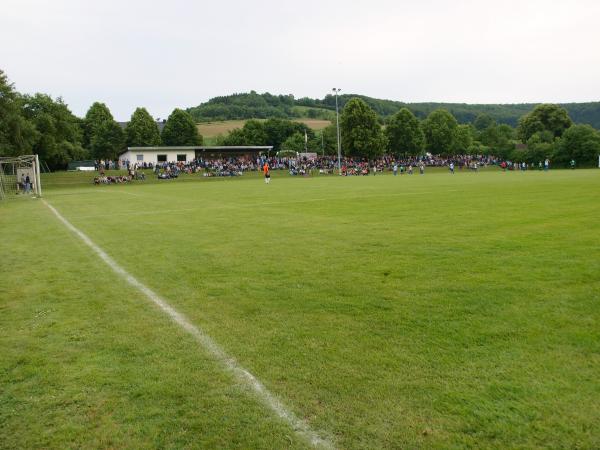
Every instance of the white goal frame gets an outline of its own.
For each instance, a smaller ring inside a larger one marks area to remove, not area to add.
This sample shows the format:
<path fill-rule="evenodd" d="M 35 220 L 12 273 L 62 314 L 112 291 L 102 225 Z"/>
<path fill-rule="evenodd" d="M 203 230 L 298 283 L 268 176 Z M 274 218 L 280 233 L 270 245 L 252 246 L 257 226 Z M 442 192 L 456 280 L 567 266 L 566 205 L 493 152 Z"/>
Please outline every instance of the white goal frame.
<path fill-rule="evenodd" d="M 0 157 L 0 200 L 14 196 L 30 194 L 38 197 L 42 197 L 42 191 L 40 173 L 40 167 L 38 155 L 23 155 L 15 157 Z M 28 187 L 22 185 L 21 178 L 29 176 L 31 185 Z"/>

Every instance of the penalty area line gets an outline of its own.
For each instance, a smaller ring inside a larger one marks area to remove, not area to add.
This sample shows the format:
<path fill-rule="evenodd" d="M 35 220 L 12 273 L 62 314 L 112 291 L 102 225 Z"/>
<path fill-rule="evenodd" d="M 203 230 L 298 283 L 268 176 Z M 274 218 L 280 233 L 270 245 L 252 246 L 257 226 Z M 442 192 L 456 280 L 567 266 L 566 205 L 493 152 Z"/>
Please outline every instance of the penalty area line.
<path fill-rule="evenodd" d="M 49 203 L 42 199 L 42 201 L 66 228 L 75 234 L 103 260 L 113 271 L 123 278 L 126 282 L 139 291 L 149 300 L 159 308 L 174 322 L 181 328 L 187 332 L 216 360 L 221 363 L 224 369 L 232 374 L 238 383 L 254 392 L 257 398 L 277 416 L 285 422 L 301 437 L 315 447 L 326 448 L 333 448 L 332 443 L 311 429 L 307 422 L 299 418 L 290 410 L 272 393 L 266 388 L 260 380 L 242 366 L 219 346 L 216 341 L 207 334 L 199 327 L 191 322 L 185 315 L 179 312 L 158 294 L 141 282 L 122 267 L 103 250 L 98 246 L 85 234 L 73 225 L 65 218 Z"/>

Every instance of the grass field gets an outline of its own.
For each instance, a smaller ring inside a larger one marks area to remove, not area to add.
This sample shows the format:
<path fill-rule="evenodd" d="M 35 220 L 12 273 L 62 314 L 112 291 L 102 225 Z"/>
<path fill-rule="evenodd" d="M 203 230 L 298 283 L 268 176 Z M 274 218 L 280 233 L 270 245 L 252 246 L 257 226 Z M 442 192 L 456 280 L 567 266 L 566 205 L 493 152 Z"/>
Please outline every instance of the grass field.
<path fill-rule="evenodd" d="M 491 170 L 477 174 L 430 171 L 424 176 L 335 177 L 293 178 L 276 172 L 268 186 L 252 173 L 239 179 L 181 179 L 158 183 L 96 187 L 83 183 L 82 174 L 52 174 L 44 178 L 44 199 L 121 265 L 207 333 L 310 427 L 339 448 L 600 448 L 600 203 L 600 170 L 507 173 Z M 40 200 L 19 199 L 0 203 L 0 448 L 305 448 L 309 445 L 234 378 L 192 338 L 114 272 L 56 218 Z"/>
<path fill-rule="evenodd" d="M 244 126 L 246 120 L 229 120 L 227 121 L 203 122 L 197 124 L 199 133 L 205 138 L 210 139 L 221 135 L 224 136 L 233 130 Z M 332 124 L 331 121 L 322 119 L 313 119 L 307 118 L 305 119 L 299 119 L 293 120 L 305 124 L 313 130 L 321 130 Z"/>

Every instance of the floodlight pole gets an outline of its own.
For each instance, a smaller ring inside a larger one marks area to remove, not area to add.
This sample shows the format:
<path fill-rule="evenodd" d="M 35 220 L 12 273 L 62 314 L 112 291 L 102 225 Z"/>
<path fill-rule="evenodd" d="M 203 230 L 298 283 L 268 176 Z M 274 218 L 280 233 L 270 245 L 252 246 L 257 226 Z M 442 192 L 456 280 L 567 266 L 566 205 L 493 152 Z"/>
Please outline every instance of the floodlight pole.
<path fill-rule="evenodd" d="M 336 107 L 336 115 L 337 133 L 337 137 L 338 159 L 338 171 L 341 176 L 341 152 L 340 135 L 339 118 L 338 97 L 338 93 L 342 90 L 339 88 L 334 88 L 331 90 L 335 93 Z"/>

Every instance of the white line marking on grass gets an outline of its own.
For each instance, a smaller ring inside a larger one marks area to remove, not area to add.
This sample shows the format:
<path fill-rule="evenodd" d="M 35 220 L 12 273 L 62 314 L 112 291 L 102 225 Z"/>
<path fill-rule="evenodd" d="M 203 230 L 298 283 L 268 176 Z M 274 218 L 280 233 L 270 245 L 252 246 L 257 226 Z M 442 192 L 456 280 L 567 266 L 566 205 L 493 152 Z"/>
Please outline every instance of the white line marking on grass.
<path fill-rule="evenodd" d="M 316 432 L 311 429 L 306 421 L 300 419 L 279 400 L 252 374 L 238 363 L 234 358 L 230 356 L 208 335 L 199 327 L 195 325 L 184 315 L 172 307 L 168 302 L 129 273 L 98 246 L 85 234 L 74 226 L 66 219 L 52 206 L 44 200 L 43 202 L 66 227 L 75 234 L 103 260 L 109 267 L 131 285 L 142 293 L 157 306 L 179 326 L 193 336 L 198 343 L 215 359 L 221 363 L 227 371 L 231 372 L 240 384 L 252 390 L 260 400 L 280 418 L 293 428 L 296 433 L 315 447 L 333 448 L 332 442 L 319 436 Z"/>

